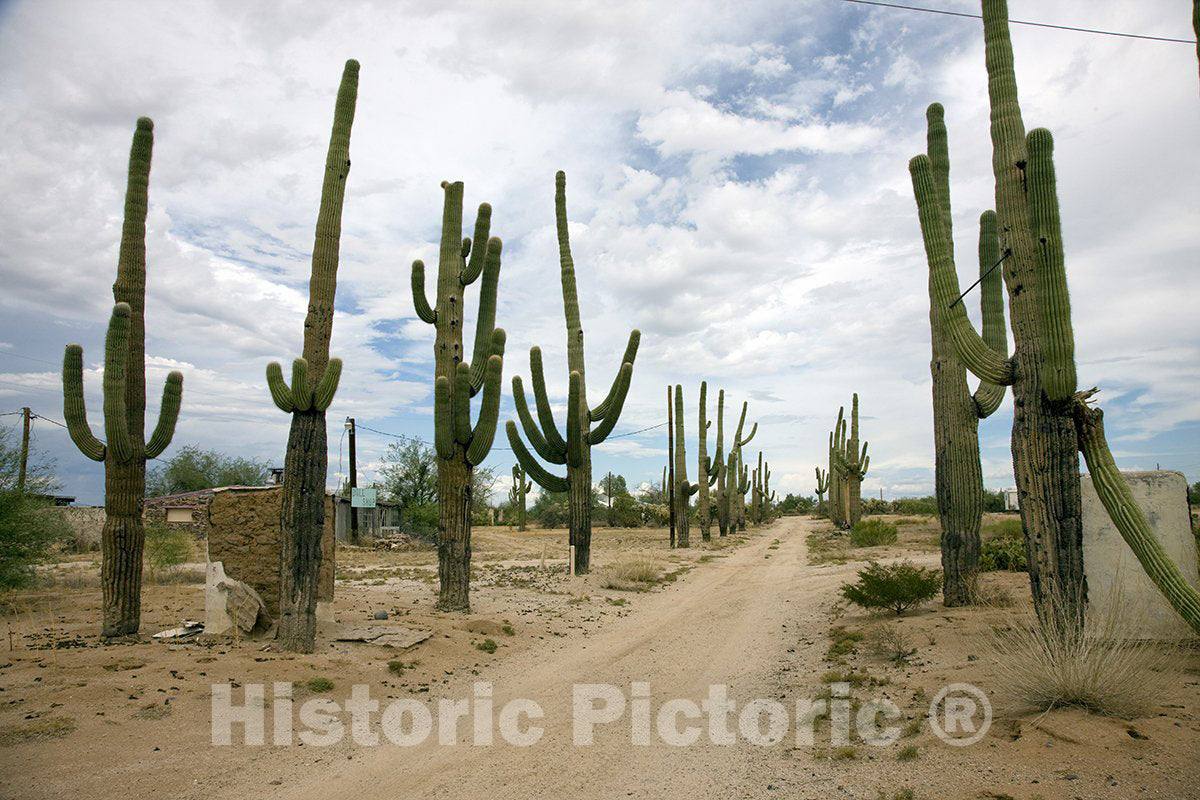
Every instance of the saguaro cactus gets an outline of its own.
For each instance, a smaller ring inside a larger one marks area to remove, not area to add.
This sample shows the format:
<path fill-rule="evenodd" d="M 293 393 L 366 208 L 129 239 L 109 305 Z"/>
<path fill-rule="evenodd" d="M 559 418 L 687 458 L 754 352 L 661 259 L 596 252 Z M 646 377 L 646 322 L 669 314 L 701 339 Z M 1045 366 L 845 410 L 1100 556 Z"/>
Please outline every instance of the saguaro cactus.
<path fill-rule="evenodd" d="M 502 242 L 490 234 L 491 206 L 481 203 L 475 221 L 474 240 L 462 237 L 464 187 L 461 182 L 443 182 L 444 200 L 439 257 L 436 305 L 431 307 L 425 297 L 423 261 L 412 263 L 412 293 L 418 317 L 435 327 L 435 449 L 437 453 L 439 512 L 438 550 L 440 587 L 437 608 L 448 611 L 469 611 L 470 542 L 473 468 L 483 461 L 493 444 L 499 410 L 505 331 L 495 327 L 496 296 L 501 262 Z M 482 276 L 472 360 L 468 362 L 463 359 L 463 324 L 465 288 Z M 477 422 L 472 427 L 470 401 L 482 388 L 483 396 Z"/>
<path fill-rule="evenodd" d="M 940 520 L 944 603 L 948 608 L 973 603 L 980 545 L 980 528 L 983 509 L 983 485 L 977 423 L 994 412 L 1004 397 L 1005 387 L 982 381 L 973 396 L 967 387 L 966 372 L 942 321 L 946 311 L 936 298 L 931 269 L 930 278 L 931 367 L 934 422 L 936 495 Z M 983 337 L 992 350 L 1005 356 L 1007 347 L 1000 273 L 996 268 L 1001 260 L 995 212 L 986 211 L 980 216 L 978 250 Z M 929 232 L 938 237 L 937 245 L 954 263 L 949 191 L 949 165 L 947 137 L 942 106 L 935 103 L 928 108 L 928 154 L 943 230 Z"/>
<path fill-rule="evenodd" d="M 591 526 L 591 447 L 604 442 L 617 422 L 628 390 L 640 337 L 639 330 L 632 330 L 616 376 L 605 399 L 592 409 L 587 405 L 583 332 L 577 296 L 574 263 L 570 251 L 565 192 L 565 172 L 556 173 L 555 210 L 567 335 L 569 381 L 566 437 L 560 434 L 555 423 L 546 390 L 540 348 L 532 347 L 530 353 L 531 376 L 541 430 L 530 413 L 519 376 L 513 378 L 514 399 L 522 426 L 533 448 L 547 462 L 566 465 L 566 477 L 560 477 L 543 468 L 521 441 L 515 421 L 506 422 L 506 433 L 516 456 L 534 481 L 547 490 L 569 493 L 569 544 L 575 547 L 576 571 L 581 574 L 589 571 Z"/>
<path fill-rule="evenodd" d="M 526 531 L 527 514 L 526 499 L 528 493 L 532 488 L 532 482 L 528 481 L 525 470 L 519 465 L 514 465 L 512 469 L 513 485 L 511 491 L 511 505 L 516 507 L 518 514 L 518 531 Z"/>
<path fill-rule="evenodd" d="M 840 436 L 834 442 L 835 465 L 838 475 L 841 500 L 841 523 L 843 527 L 851 528 L 861 519 L 861 482 L 867 473 L 870 461 L 866 442 L 859 448 L 858 396 L 855 392 L 853 396 L 849 439 L 846 438 L 846 426 L 841 409 L 839 413 L 839 423 Z"/>
<path fill-rule="evenodd" d="M 839 446 L 845 425 L 844 416 L 844 407 L 840 407 L 834 430 L 829 433 L 828 458 L 829 496 L 829 519 L 835 528 L 843 528 L 847 513 L 844 508 L 839 462 Z"/>
<path fill-rule="evenodd" d="M 119 251 L 117 277 L 113 290 L 115 304 L 107 333 L 103 382 L 105 443 L 93 435 L 87 421 L 83 392 L 83 356 L 80 344 L 66 346 L 63 369 L 64 415 L 72 440 L 86 457 L 105 463 L 105 521 L 102 534 L 102 636 L 109 637 L 136 634 L 140 626 L 140 599 L 144 530 L 142 517 L 146 459 L 159 456 L 171 441 L 181 402 L 182 374 L 172 371 L 166 379 L 158 422 L 148 443 L 144 437 L 145 409 L 145 341 L 144 318 L 146 278 L 145 222 L 148 208 L 148 186 L 153 144 L 153 122 L 146 117 L 138 120 L 130 152 L 121 243 Z"/>
<path fill-rule="evenodd" d="M 275 637 L 283 650 L 310 653 L 315 646 L 317 589 L 325 515 L 325 489 L 328 458 L 325 413 L 336 391 L 342 368 L 341 360 L 329 356 L 340 245 L 341 218 L 350 163 L 349 144 L 356 104 L 359 62 L 346 61 L 336 101 L 313 248 L 308 311 L 305 319 L 302 357 L 293 361 L 291 386 L 286 383 L 279 362 L 269 363 L 266 372 L 267 384 L 276 407 L 292 415 L 285 460 L 281 510 L 280 617 Z"/>
<path fill-rule="evenodd" d="M 717 480 L 721 456 L 719 443 L 716 461 L 707 454 L 707 432 L 712 423 L 707 418 L 706 397 L 707 383 L 702 381 L 700 389 L 698 431 L 698 496 L 697 500 L 698 510 L 698 520 L 703 541 L 711 541 L 711 516 L 710 489 Z"/>
<path fill-rule="evenodd" d="M 1099 412 L 1086 406 L 1090 392 L 1076 394 L 1076 374 L 1050 132 L 1038 128 L 1026 134 L 1020 113 L 1005 0 L 983 0 L 985 48 L 989 87 L 996 208 L 1000 244 L 1005 252 L 1004 272 L 1015 351 L 1010 359 L 997 352 L 972 327 L 957 299 L 958 283 L 951 256 L 944 244 L 946 202 L 940 197 L 930 155 L 919 155 L 909 162 L 936 302 L 947 311 L 942 321 L 964 365 L 984 381 L 1012 387 L 1014 401 L 1013 456 L 1035 605 L 1043 617 L 1065 609 L 1078 626 L 1083 624 L 1087 588 L 1083 570 L 1078 453 L 1081 449 L 1095 474 L 1098 493 L 1133 551 L 1167 599 L 1200 632 L 1200 599 L 1153 540 L 1138 510 L 1125 497 L 1103 441 Z"/>
<path fill-rule="evenodd" d="M 684 432 L 682 386 L 677 384 L 674 391 L 674 442 L 675 490 L 674 496 L 676 525 L 676 546 L 682 548 L 690 547 L 689 530 L 689 509 L 691 496 L 699 491 L 699 485 L 688 481 L 687 477 Z"/>
<path fill-rule="evenodd" d="M 816 466 L 815 470 L 816 484 L 815 490 L 818 495 L 817 513 L 820 514 L 822 505 L 824 505 L 823 495 L 829 488 L 829 471 Z"/>

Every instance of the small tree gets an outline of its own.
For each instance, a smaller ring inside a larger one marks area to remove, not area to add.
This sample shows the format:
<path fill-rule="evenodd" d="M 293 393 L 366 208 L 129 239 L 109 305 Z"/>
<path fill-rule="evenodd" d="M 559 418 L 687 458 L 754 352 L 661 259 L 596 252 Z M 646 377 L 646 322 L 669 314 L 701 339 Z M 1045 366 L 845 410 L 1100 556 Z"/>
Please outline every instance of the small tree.
<path fill-rule="evenodd" d="M 154 467 L 148 471 L 146 482 L 146 497 L 153 497 L 183 493 L 224 486 L 260 486 L 267 484 L 270 474 L 270 468 L 266 463 L 245 458 L 228 456 L 216 451 L 204 450 L 197 445 L 187 445 L 182 448 L 163 466 Z"/>
<path fill-rule="evenodd" d="M 57 488 L 47 462 L 31 461 L 27 467 L 24 486 L 19 486 L 20 447 L 10 441 L 11 433 L 8 428 L 0 428 L 0 589 L 13 589 L 29 585 L 35 577 L 33 565 L 47 559 L 56 544 L 71 535 L 69 529 L 62 517 L 53 511 L 49 500 L 41 495 Z"/>
<path fill-rule="evenodd" d="M 898 615 L 909 609 L 934 597 L 941 588 L 942 579 L 940 571 L 918 567 L 909 561 L 886 565 L 872 561 L 866 568 L 858 572 L 858 582 L 843 584 L 840 591 L 847 600 L 868 610 L 891 609 Z"/>

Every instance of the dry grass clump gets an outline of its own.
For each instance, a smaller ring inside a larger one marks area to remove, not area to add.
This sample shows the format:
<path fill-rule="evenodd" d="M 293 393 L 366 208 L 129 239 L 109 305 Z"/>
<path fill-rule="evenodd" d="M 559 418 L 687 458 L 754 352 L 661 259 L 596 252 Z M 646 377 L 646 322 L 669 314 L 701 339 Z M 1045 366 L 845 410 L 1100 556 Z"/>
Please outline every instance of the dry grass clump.
<path fill-rule="evenodd" d="M 662 578 L 662 569 L 659 563 L 652 558 L 644 556 L 634 556 L 621 559 L 613 563 L 605 570 L 602 584 L 603 588 L 630 591 L 643 590 L 659 582 Z"/>
<path fill-rule="evenodd" d="M 76 722 L 73 718 L 58 716 L 36 719 L 19 725 L 7 726 L 0 729 L 0 746 L 10 746 L 22 743 L 47 739 L 60 738 L 68 735 L 76 729 Z"/>
<path fill-rule="evenodd" d="M 1089 613 L 1087 626 L 1080 630 L 1063 607 L 1054 608 L 1040 620 L 1030 611 L 1011 625 L 995 629 L 990 643 L 998 682 L 1002 692 L 1042 710 L 1072 706 L 1098 714 L 1126 719 L 1145 716 L 1172 677 L 1175 647 L 1158 641 L 1131 637 L 1140 628 L 1119 603 L 1111 603 L 1109 613 Z"/>

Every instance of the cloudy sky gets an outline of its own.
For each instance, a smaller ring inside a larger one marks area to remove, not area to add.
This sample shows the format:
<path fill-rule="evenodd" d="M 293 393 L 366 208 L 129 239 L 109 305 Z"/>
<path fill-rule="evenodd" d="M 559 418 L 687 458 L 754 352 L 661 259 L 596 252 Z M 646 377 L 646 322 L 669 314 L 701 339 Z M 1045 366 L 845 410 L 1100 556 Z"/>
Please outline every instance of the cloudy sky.
<path fill-rule="evenodd" d="M 502 420 L 513 416 L 508 378 L 529 373 L 528 349 L 542 346 L 555 403 L 566 401 L 565 337 L 553 231 L 553 173 L 565 169 L 593 403 L 607 391 L 630 328 L 643 331 L 630 397 L 612 440 L 594 451 L 596 478 L 611 469 L 635 484 L 658 480 L 665 460 L 666 428 L 620 436 L 665 422 L 665 386 L 684 385 L 689 454 L 693 456 L 699 381 L 709 382 L 710 417 L 721 387 L 735 413 L 744 399 L 760 429 L 749 456 L 762 448 L 779 491 L 811 494 L 837 411 L 857 391 L 872 461 L 863 492 L 891 497 L 933 492 L 927 277 L 906 161 L 924 148 L 924 109 L 935 100 L 948 109 L 956 238 L 964 287 L 974 277 L 975 219 L 992 201 L 981 22 L 832 0 L 729 2 L 298 2 L 0 1 L 0 413 L 22 408 L 62 421 L 60 365 L 68 341 L 84 345 L 90 420 L 98 423 L 103 340 L 111 305 L 129 141 L 138 115 L 157 124 L 148 227 L 147 354 L 151 408 L 170 368 L 185 373 L 183 412 L 168 457 L 185 443 L 281 465 L 289 419 L 271 404 L 263 376 L 265 364 L 299 355 L 321 175 L 337 84 L 346 58 L 362 62 L 346 201 L 332 353 L 346 360 L 341 388 L 330 410 L 330 486 L 347 467 L 341 420 L 357 418 L 360 483 L 368 483 L 396 435 L 432 440 L 432 329 L 415 318 L 408 283 L 413 258 L 436 262 L 443 179 L 465 181 L 467 204 L 492 203 L 494 233 L 505 240 L 498 318 L 508 335 Z M 1200 481 L 1200 181 L 1200 84 L 1195 46 L 1016 25 L 1012 35 L 1026 125 L 1053 129 L 1081 386 L 1099 385 L 1112 447 L 1122 468 L 1172 468 Z M 1185 0 L 1011 1 L 1013 19 L 1190 39 L 1190 7 Z M 102 503 L 102 469 L 76 452 L 62 428 L 38 419 L 35 446 L 54 460 L 65 491 L 88 503 Z M 1011 486 L 1009 403 L 982 425 L 986 485 Z M 487 462 L 506 477 L 513 458 L 501 433 Z M 930 7 L 978 13 L 976 2 L 931 0 Z"/>

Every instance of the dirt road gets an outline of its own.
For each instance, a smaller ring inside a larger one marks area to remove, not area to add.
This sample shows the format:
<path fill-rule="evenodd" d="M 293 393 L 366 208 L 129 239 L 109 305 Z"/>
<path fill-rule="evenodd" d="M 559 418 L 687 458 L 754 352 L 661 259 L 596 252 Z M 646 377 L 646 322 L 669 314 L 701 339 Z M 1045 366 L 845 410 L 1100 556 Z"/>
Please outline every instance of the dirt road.
<path fill-rule="evenodd" d="M 535 723 L 545 730 L 538 743 L 523 748 L 509 744 L 496 732 L 492 746 L 473 746 L 470 718 L 460 724 L 459 745 L 439 745 L 437 726 L 424 745 L 400 748 L 382 737 L 379 747 L 359 747 L 346 736 L 320 764 L 273 765 L 280 773 L 279 796 L 306 798 L 482 797 L 486 798 L 739 797 L 778 796 L 762 766 L 766 748 L 746 742 L 738 732 L 737 714 L 745 702 L 777 693 L 779 666 L 796 657 L 789 629 L 821 630 L 834 590 L 851 568 L 805 568 L 805 534 L 809 521 L 791 517 L 725 558 L 704 565 L 670 588 L 639 601 L 634 611 L 590 636 L 573 639 L 551 652 L 537 648 L 507 662 L 492 676 L 494 708 L 498 711 L 512 698 L 534 699 L 545 715 Z M 713 685 L 724 685 L 737 708 L 727 721 L 737 743 L 723 747 L 710 743 L 706 720 L 676 719 L 678 731 L 700 725 L 699 739 L 690 746 L 672 746 L 659 733 L 657 716 L 664 701 L 679 698 L 702 704 Z M 573 686 L 606 683 L 622 696 L 594 700 L 588 706 L 625 705 L 615 722 L 595 724 L 593 745 L 573 745 L 574 712 Z M 633 683 L 649 683 L 649 744 L 633 745 Z M 219 797 L 263 796 L 260 773 L 226 787 Z M 471 684 L 458 684 L 442 694 L 449 699 L 470 699 L 474 693 Z M 819 653 L 811 653 L 811 670 L 819 671 Z M 773 747 L 789 748 L 791 736 Z"/>

